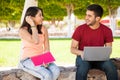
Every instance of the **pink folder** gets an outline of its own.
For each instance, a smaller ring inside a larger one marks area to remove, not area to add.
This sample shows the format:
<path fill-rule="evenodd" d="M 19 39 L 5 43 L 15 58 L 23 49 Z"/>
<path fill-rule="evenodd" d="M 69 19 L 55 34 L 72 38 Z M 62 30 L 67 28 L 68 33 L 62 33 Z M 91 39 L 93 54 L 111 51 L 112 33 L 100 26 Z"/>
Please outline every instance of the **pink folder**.
<path fill-rule="evenodd" d="M 47 52 L 36 56 L 31 57 L 31 59 L 34 65 L 36 66 L 44 64 L 47 64 L 55 61 L 55 59 L 52 55 L 51 52 Z"/>

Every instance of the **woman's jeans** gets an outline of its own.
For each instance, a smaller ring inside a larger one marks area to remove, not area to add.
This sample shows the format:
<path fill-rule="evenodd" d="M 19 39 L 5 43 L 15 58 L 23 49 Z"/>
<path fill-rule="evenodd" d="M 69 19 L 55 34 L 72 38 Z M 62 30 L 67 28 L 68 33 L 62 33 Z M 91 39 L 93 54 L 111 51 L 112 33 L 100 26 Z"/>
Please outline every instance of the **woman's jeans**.
<path fill-rule="evenodd" d="M 34 65 L 31 60 L 32 59 L 27 58 L 27 59 L 20 61 L 19 67 L 23 69 L 25 71 L 41 79 L 42 80 L 56 80 L 58 77 L 60 73 L 60 69 L 53 63 L 50 63 L 48 67 L 38 66 L 34 66 Z"/>
<path fill-rule="evenodd" d="M 76 73 L 76 80 L 87 80 L 87 74 L 89 70 L 90 69 L 94 68 L 99 69 L 105 72 L 107 79 L 108 80 L 118 80 L 118 76 L 116 67 L 114 65 L 111 61 L 112 60 L 104 61 L 83 61 L 80 56 L 77 56 L 76 61 L 77 72 Z"/>

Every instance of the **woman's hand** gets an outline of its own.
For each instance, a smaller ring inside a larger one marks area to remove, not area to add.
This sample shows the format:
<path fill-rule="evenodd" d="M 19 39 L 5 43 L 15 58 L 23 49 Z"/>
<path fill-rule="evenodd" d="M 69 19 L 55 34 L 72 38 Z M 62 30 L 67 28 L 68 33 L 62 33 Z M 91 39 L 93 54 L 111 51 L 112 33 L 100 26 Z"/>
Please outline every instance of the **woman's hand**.
<path fill-rule="evenodd" d="M 48 67 L 49 64 L 44 64 L 41 66 Z"/>
<path fill-rule="evenodd" d="M 26 16 L 26 18 L 25 18 L 27 23 L 31 25 L 31 26 L 35 26 L 35 24 L 31 16 Z"/>

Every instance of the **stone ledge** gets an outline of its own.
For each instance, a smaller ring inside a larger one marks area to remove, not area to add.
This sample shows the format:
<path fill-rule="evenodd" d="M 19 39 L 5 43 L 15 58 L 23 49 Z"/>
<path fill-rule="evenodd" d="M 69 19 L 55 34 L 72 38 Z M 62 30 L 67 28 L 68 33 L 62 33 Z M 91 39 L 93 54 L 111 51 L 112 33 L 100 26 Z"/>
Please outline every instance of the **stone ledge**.
<path fill-rule="evenodd" d="M 10 69 L 12 70 L 2 71 L 0 73 L 0 80 L 41 80 L 37 78 L 28 73 L 23 71 L 24 70 L 18 69 Z M 58 79 L 59 80 L 75 80 L 75 74 L 76 70 L 75 66 L 67 67 L 59 66 L 61 71 L 60 75 Z M 104 72 L 96 69 L 91 69 L 88 74 L 88 76 L 87 80 L 106 80 L 106 77 Z M 120 80 L 120 58 L 114 58 L 116 59 L 111 59 L 117 67 L 118 71 L 119 79 Z"/>

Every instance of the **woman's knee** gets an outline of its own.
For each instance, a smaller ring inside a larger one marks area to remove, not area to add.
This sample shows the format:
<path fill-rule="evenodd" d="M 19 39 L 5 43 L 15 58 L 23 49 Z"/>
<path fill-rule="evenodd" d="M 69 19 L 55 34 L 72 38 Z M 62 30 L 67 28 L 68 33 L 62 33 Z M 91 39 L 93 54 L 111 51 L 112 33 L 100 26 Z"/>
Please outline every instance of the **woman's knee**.
<path fill-rule="evenodd" d="M 60 75 L 60 70 L 58 69 L 53 69 L 55 70 L 51 70 L 51 71 L 53 75 L 53 77 L 57 77 L 56 78 Z"/>
<path fill-rule="evenodd" d="M 55 74 L 56 73 L 57 74 L 58 73 L 59 74 L 60 73 L 60 69 L 59 68 L 56 64 L 52 63 L 53 64 L 49 64 L 51 65 L 47 68 L 51 69 L 49 70 Z"/>
<path fill-rule="evenodd" d="M 57 78 L 60 74 L 60 70 L 58 66 L 57 66 L 53 63 L 52 65 L 51 63 L 49 67 L 48 67 L 51 72 L 52 72 L 53 76 L 53 78 Z"/>
<path fill-rule="evenodd" d="M 44 79 L 47 80 L 52 80 L 52 74 L 47 72 L 47 73 L 43 75 Z"/>

